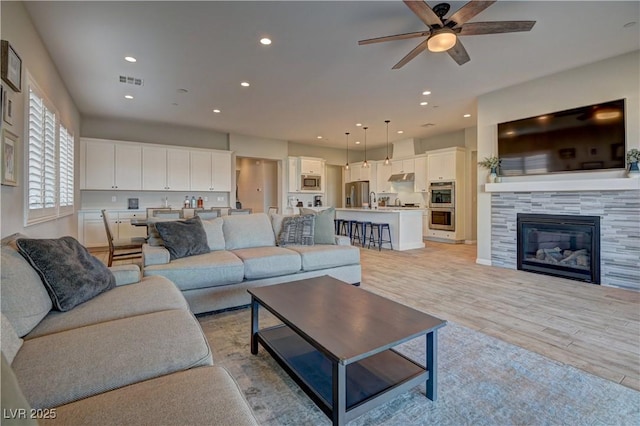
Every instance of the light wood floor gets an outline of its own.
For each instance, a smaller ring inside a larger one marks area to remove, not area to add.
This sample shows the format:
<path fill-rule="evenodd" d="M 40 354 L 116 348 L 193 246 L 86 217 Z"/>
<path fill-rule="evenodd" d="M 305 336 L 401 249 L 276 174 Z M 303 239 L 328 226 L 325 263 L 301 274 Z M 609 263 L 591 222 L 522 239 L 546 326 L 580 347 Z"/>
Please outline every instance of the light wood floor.
<path fill-rule="evenodd" d="M 456 245 L 428 242 L 425 249 L 400 252 L 362 249 L 362 288 L 366 289 L 446 320 L 452 321 L 628 387 L 640 390 L 640 293 L 508 269 L 476 265 L 476 245 Z M 106 261 L 106 252 L 96 252 L 99 258 Z"/>

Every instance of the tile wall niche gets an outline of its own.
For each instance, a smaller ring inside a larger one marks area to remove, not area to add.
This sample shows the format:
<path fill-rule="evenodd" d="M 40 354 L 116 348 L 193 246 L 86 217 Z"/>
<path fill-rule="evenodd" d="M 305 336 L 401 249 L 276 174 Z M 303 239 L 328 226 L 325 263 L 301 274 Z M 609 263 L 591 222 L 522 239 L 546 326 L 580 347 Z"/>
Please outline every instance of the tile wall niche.
<path fill-rule="evenodd" d="M 491 205 L 492 209 L 491 220 L 492 226 L 491 265 L 511 269 L 517 269 L 517 226 L 516 219 L 517 213 L 528 213 L 601 216 L 601 282 L 605 285 L 629 289 L 640 290 L 640 191 L 621 190 L 617 191 L 544 192 L 496 192 L 491 194 Z"/>

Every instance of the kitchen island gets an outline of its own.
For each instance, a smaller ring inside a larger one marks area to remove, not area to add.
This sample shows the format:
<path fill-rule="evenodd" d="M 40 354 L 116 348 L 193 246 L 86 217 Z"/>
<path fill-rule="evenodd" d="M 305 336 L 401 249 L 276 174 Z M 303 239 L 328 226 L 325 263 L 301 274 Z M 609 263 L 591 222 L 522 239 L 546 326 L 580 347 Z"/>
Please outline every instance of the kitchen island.
<path fill-rule="evenodd" d="M 361 208 L 336 208 L 336 219 L 364 221 L 368 221 L 376 223 L 388 223 L 390 227 L 393 249 L 401 251 L 421 248 L 425 247 L 422 237 L 422 218 L 424 209 L 416 208 L 403 208 L 386 207 L 377 209 Z M 383 246 L 388 248 L 388 244 Z"/>

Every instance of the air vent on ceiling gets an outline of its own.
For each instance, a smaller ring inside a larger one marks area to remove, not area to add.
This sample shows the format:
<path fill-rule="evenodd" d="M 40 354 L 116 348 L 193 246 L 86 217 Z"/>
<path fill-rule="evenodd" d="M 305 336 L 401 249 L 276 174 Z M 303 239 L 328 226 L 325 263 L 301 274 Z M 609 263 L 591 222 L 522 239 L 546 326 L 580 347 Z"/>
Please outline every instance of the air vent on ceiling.
<path fill-rule="evenodd" d="M 436 125 L 433 123 L 427 123 L 425 124 L 424 124 L 420 127 L 431 127 Z"/>
<path fill-rule="evenodd" d="M 120 83 L 129 84 L 137 86 L 143 86 L 144 81 L 142 79 L 129 76 L 124 76 L 120 75 L 119 78 Z"/>

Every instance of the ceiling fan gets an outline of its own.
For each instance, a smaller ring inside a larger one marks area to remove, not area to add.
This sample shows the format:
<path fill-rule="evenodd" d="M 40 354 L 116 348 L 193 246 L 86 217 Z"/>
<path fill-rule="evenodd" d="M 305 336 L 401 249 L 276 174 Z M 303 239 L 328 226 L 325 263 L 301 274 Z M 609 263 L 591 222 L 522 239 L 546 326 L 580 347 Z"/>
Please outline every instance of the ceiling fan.
<path fill-rule="evenodd" d="M 463 6 L 448 18 L 444 18 L 450 8 L 449 3 L 439 3 L 431 9 L 424 0 L 404 0 L 405 4 L 428 26 L 429 30 L 394 35 L 362 40 L 357 43 L 363 45 L 389 41 L 423 37 L 428 37 L 418 45 L 395 65 L 391 69 L 400 69 L 426 49 L 433 52 L 439 52 L 446 51 L 460 66 L 467 62 L 471 59 L 458 37 L 463 36 L 530 31 L 534 25 L 536 21 L 512 21 L 478 22 L 468 23 L 466 22 L 490 6 L 497 1 L 478 1 L 472 0 Z"/>

